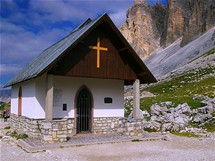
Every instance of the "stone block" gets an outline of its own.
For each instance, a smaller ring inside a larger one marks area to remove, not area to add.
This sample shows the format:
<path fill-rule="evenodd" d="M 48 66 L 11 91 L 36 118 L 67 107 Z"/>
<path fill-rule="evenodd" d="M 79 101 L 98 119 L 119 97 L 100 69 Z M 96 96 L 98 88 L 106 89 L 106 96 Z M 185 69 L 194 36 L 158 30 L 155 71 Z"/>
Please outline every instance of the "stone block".
<path fill-rule="evenodd" d="M 63 134 L 63 131 L 58 131 L 56 132 L 59 136 L 59 134 Z"/>
<path fill-rule="evenodd" d="M 128 133 L 131 135 L 129 136 L 135 136 L 135 133 L 133 132 Z"/>
<path fill-rule="evenodd" d="M 55 139 L 57 138 L 57 133 L 58 132 L 54 131 L 52 133 L 52 138 Z"/>
<path fill-rule="evenodd" d="M 66 142 L 67 140 L 67 138 L 60 138 L 59 141 L 62 142 Z"/>
<path fill-rule="evenodd" d="M 127 131 L 133 131 L 134 129 L 134 127 L 127 127 Z"/>
<path fill-rule="evenodd" d="M 42 138 L 44 141 L 52 141 L 52 139 L 53 141 L 52 136 L 48 135 L 43 135 Z"/>
<path fill-rule="evenodd" d="M 115 125 L 112 121 L 111 123 L 111 128 L 114 128 L 115 126 Z"/>
<path fill-rule="evenodd" d="M 57 137 L 62 138 L 66 138 L 68 136 L 65 134 L 59 134 L 61 135 L 57 135 Z"/>
<path fill-rule="evenodd" d="M 52 128 L 52 124 L 49 122 L 45 123 L 44 121 L 43 126 L 43 128 L 46 129 L 51 129 Z"/>

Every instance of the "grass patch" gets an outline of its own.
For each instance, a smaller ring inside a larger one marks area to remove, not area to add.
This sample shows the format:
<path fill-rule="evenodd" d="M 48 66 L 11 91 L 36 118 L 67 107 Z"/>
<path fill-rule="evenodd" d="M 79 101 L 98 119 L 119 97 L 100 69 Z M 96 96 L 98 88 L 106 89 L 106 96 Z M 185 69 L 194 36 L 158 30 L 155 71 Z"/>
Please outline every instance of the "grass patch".
<path fill-rule="evenodd" d="M 173 134 L 178 136 L 187 137 L 192 137 L 196 138 L 200 136 L 197 135 L 189 132 L 181 132 L 183 133 L 177 132 L 170 132 Z"/>
<path fill-rule="evenodd" d="M 133 139 L 132 142 L 140 142 L 144 140 L 137 139 Z"/>
<path fill-rule="evenodd" d="M 3 127 L 5 128 L 3 129 L 7 130 L 11 128 L 10 126 Z"/>
<path fill-rule="evenodd" d="M 171 79 L 171 80 L 163 82 L 158 83 L 145 89 L 144 90 L 144 91 L 148 91 L 156 95 L 155 97 L 146 98 L 142 98 L 141 101 L 141 109 L 143 110 L 147 110 L 149 113 L 150 109 L 151 105 L 152 105 L 156 103 L 160 104 L 161 102 L 172 101 L 172 105 L 167 108 L 175 107 L 179 104 L 188 103 L 189 106 L 191 106 L 191 109 L 195 109 L 201 107 L 201 100 L 192 99 L 194 95 L 199 95 L 208 96 L 212 98 L 214 98 L 215 96 L 214 92 L 215 90 L 214 85 L 215 85 L 214 81 L 214 77 L 207 77 L 203 79 L 204 76 L 215 72 L 215 68 L 210 68 L 209 66 L 209 68 L 194 70 L 178 76 Z"/>
<path fill-rule="evenodd" d="M 23 139 L 28 138 L 28 135 L 23 133 L 19 134 L 15 131 L 9 132 L 9 131 L 5 134 L 7 135 L 17 139 L 18 140 L 19 139 Z"/>
<path fill-rule="evenodd" d="M 144 131 L 151 132 L 157 132 L 157 130 L 155 129 L 148 128 L 144 128 Z"/>
<path fill-rule="evenodd" d="M 203 127 L 209 132 L 215 132 L 215 118 L 211 118 L 213 119 L 209 120 L 209 122 L 205 123 Z"/>

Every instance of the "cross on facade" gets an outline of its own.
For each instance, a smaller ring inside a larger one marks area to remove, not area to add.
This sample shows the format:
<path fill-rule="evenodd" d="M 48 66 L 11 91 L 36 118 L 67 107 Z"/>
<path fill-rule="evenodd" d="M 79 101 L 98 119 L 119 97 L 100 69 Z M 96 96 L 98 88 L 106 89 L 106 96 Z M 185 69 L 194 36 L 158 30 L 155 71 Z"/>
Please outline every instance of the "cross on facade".
<path fill-rule="evenodd" d="M 96 49 L 97 51 L 97 68 L 100 68 L 100 50 L 104 51 L 108 51 L 108 48 L 102 47 L 100 47 L 100 39 L 98 36 L 97 41 L 97 46 L 89 46 L 90 49 Z"/>

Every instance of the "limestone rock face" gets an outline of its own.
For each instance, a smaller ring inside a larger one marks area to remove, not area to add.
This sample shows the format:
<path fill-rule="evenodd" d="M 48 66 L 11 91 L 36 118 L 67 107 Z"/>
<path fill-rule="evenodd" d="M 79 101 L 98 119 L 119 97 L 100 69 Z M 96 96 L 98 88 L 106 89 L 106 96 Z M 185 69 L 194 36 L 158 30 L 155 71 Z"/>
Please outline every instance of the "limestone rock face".
<path fill-rule="evenodd" d="M 168 0 L 168 4 L 167 7 L 163 6 L 159 1 L 153 6 L 148 5 L 145 0 L 135 0 L 134 5 L 128 9 L 126 22 L 120 28 L 121 32 L 138 54 L 143 60 L 149 56 L 153 52 L 161 48 L 167 47 L 174 42 L 179 38 L 182 37 L 181 46 L 184 46 L 206 32 L 210 29 L 215 26 L 215 1 L 213 0 Z"/>
<path fill-rule="evenodd" d="M 183 35 L 182 46 L 186 45 L 187 44 L 191 41 L 195 39 L 200 35 L 205 32 L 206 32 L 210 29 L 215 26 L 215 1 L 213 0 L 189 0 L 188 4 L 185 5 L 189 6 L 187 13 L 187 17 L 185 20 L 185 24 Z"/>
<path fill-rule="evenodd" d="M 143 59 L 145 58 L 152 52 L 160 46 L 160 39 L 163 29 L 164 24 L 162 20 L 164 19 L 166 12 L 165 8 L 161 3 L 157 3 L 156 5 L 152 7 L 149 5 L 143 0 L 136 0 L 134 5 L 130 8 L 128 9 L 126 22 L 122 25 L 120 29 L 123 35 L 136 51 L 141 58 Z M 158 12 L 162 14 L 157 14 Z"/>

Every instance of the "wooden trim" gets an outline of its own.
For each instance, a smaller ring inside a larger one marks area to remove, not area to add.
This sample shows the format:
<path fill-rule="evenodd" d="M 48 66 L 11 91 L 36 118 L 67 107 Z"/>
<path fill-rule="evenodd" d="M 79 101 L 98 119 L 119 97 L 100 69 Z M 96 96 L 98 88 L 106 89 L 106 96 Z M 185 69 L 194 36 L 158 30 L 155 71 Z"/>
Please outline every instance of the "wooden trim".
<path fill-rule="evenodd" d="M 86 89 L 89 93 L 91 97 L 92 100 L 90 101 L 92 101 L 91 104 L 92 107 L 90 108 L 92 109 L 91 112 L 91 123 L 90 132 L 93 133 L 94 131 L 94 99 L 91 91 L 86 85 L 82 85 L 78 90 L 76 93 L 74 101 L 74 130 L 73 135 L 76 135 L 77 133 L 77 123 L 76 125 L 77 121 L 76 119 L 77 107 L 77 102 L 78 96 L 83 89 Z"/>
<path fill-rule="evenodd" d="M 128 49 L 127 47 L 124 47 L 120 49 L 119 48 L 118 52 L 122 52 Z"/>
<path fill-rule="evenodd" d="M 18 116 L 22 116 L 22 88 L 20 85 L 18 95 Z"/>
<path fill-rule="evenodd" d="M 136 75 L 139 77 L 141 77 L 147 75 L 147 72 L 142 72 Z"/>

